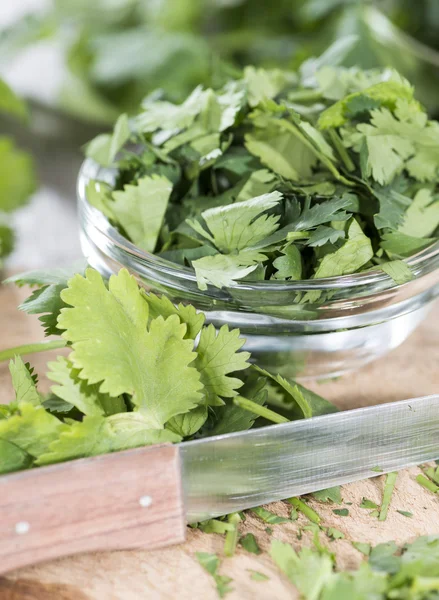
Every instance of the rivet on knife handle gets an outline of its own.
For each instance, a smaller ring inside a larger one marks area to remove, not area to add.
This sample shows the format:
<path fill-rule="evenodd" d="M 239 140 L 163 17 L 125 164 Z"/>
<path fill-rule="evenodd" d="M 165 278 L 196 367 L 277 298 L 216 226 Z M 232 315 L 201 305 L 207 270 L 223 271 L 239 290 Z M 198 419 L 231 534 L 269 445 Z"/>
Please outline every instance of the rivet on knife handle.
<path fill-rule="evenodd" d="M 80 552 L 140 548 L 152 548 L 183 542 L 185 535 L 185 524 L 178 447 L 169 445 L 143 448 L 56 465 L 0 477 L 0 573 L 30 564 Z"/>

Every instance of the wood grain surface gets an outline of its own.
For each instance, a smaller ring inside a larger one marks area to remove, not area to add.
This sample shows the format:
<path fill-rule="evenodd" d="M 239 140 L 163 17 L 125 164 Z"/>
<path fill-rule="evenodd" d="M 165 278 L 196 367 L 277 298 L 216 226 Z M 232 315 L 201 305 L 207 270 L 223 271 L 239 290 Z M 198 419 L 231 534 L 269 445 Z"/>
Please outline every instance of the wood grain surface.
<path fill-rule="evenodd" d="M 145 547 L 152 549 L 185 541 L 185 527 L 178 447 L 171 445 L 161 445 L 105 455 L 8 475 L 0 477 L 0 573 L 60 556 L 96 550 L 112 550 Z"/>
<path fill-rule="evenodd" d="M 223 537 L 188 528 L 186 542 L 177 546 L 151 551 L 140 550 L 90 553 L 45 563 L 12 572 L 0 579 L 0 600 L 156 600 L 193 599 L 214 600 L 218 597 L 212 579 L 199 565 L 195 556 L 196 551 L 216 552 L 222 557 Z M 369 515 L 370 511 L 360 508 L 362 497 L 381 503 L 385 478 L 381 476 L 342 487 L 343 505 L 350 511 L 346 518 L 333 514 L 334 505 L 320 503 L 310 497 L 309 503 L 321 516 L 323 525 L 338 528 L 346 537 L 331 543 L 323 533 L 320 540 L 336 553 L 338 566 L 344 569 L 355 568 L 364 557 L 352 546 L 352 541 L 375 544 L 391 540 L 401 544 L 421 535 L 439 533 L 439 498 L 423 489 L 414 479 L 421 470 L 414 468 L 399 473 L 387 521 L 381 522 Z M 341 408 L 351 408 L 439 392 L 439 311 L 437 306 L 428 319 L 403 346 L 378 362 L 339 380 L 313 386 L 316 391 L 332 400 Z M 297 521 L 272 526 L 272 535 L 266 532 L 266 523 L 249 513 L 241 528 L 242 535 L 252 531 L 264 552 L 258 556 L 239 549 L 233 558 L 223 558 L 220 572 L 233 578 L 233 591 L 227 596 L 228 600 L 293 600 L 299 597 L 294 588 L 277 570 L 267 553 L 272 538 L 290 542 L 297 549 L 304 545 L 311 545 L 311 533 L 303 530 L 300 541 L 297 535 L 308 522 L 302 514 Z M 0 348 L 41 338 L 41 332 L 36 320 L 16 311 L 15 307 L 26 291 L 0 287 Z M 12 393 L 6 365 L 0 365 L 0 401 L 10 401 Z M 267 507 L 280 515 L 288 517 L 291 506 L 279 501 Z M 39 372 L 43 373 L 48 356 L 39 355 L 31 358 Z M 270 580 L 260 582 L 251 580 L 250 569 L 267 575 Z M 401 515 L 398 510 L 413 512 L 412 519 Z M 42 385 L 47 391 L 49 384 L 43 378 Z"/>

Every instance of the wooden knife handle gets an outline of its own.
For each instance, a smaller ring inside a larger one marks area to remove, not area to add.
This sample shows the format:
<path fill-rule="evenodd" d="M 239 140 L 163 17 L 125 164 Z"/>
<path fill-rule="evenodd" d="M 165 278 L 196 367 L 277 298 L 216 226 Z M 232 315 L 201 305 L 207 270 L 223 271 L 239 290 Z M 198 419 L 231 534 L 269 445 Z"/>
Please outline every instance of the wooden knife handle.
<path fill-rule="evenodd" d="M 40 468 L 0 477 L 0 572 L 4 572 L 37 562 L 82 552 L 140 548 L 150 549 L 182 542 L 185 537 L 185 525 L 180 464 L 178 446 L 160 445 L 101 456 Z"/>

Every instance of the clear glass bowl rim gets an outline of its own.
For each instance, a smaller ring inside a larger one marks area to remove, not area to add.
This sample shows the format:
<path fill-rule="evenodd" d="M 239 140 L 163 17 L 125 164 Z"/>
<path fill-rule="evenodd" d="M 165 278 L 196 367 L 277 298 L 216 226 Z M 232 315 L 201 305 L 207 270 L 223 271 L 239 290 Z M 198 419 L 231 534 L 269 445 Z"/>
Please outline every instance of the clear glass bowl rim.
<path fill-rule="evenodd" d="M 156 269 L 160 268 L 161 274 L 166 274 L 173 278 L 183 279 L 196 283 L 197 279 L 194 270 L 162 258 L 154 254 L 141 249 L 121 235 L 103 214 L 89 203 L 86 196 L 86 187 L 89 181 L 93 179 L 109 183 L 113 180 L 116 170 L 108 167 L 103 167 L 91 159 L 87 158 L 83 162 L 80 168 L 77 181 L 77 198 L 87 218 L 99 232 L 107 238 L 109 242 L 132 257 L 136 261 L 140 261 Z M 391 277 L 381 270 L 375 269 L 369 271 L 343 276 L 293 281 L 281 280 L 245 281 L 227 286 L 224 290 L 245 290 L 257 292 L 293 292 L 327 290 L 341 290 L 347 288 L 357 288 L 362 289 L 366 286 L 378 286 L 382 289 L 398 288 L 405 284 L 396 284 Z M 421 251 L 403 260 L 411 269 L 417 279 L 429 273 L 439 266 L 439 240 Z"/>

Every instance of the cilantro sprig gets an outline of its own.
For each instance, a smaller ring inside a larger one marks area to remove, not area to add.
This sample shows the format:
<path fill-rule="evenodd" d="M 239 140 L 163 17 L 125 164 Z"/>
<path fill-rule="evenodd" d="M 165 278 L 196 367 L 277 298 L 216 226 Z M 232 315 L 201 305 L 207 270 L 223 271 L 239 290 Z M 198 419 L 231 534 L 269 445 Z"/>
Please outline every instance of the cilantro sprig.
<path fill-rule="evenodd" d="M 124 269 L 107 281 L 91 267 L 79 273 L 70 272 L 66 270 L 35 271 L 13 278 L 19 284 L 36 286 L 30 297 L 21 306 L 22 310 L 39 316 L 46 334 L 60 336 L 50 347 L 68 346 L 69 352 L 48 363 L 47 377 L 52 384 L 49 394 L 41 394 L 31 367 L 22 361 L 18 352 L 37 352 L 47 348 L 47 343 L 30 345 L 4 352 L 0 356 L 15 355 L 9 366 L 16 398 L 9 404 L 3 405 L 0 414 L 0 473 L 164 442 L 172 442 L 249 429 L 255 424 L 293 420 L 336 410 L 331 404 L 286 379 L 272 376 L 251 366 L 249 353 L 240 350 L 244 343 L 238 331 L 225 325 L 218 330 L 204 322 L 204 317 L 191 306 L 174 305 L 165 297 L 160 298 L 141 289 L 134 278 Z M 269 393 L 284 398 L 283 408 L 269 409 Z"/>
<path fill-rule="evenodd" d="M 348 275 L 379 268 L 401 285 L 413 277 L 404 259 L 438 240 L 439 123 L 430 119 L 415 97 L 412 85 L 395 72 L 324 66 L 317 62 L 313 77 L 308 77 L 305 63 L 299 73 L 246 68 L 242 77 L 216 90 L 197 87 L 182 104 L 147 98 L 136 117 L 130 120 L 122 114 L 112 132 L 90 142 L 85 153 L 98 162 L 116 169 L 114 185 L 90 180 L 87 189 L 87 200 L 101 211 L 120 232 L 142 249 L 195 270 L 200 289 L 229 286 L 243 280 L 305 280 Z M 334 77 L 345 83 L 337 87 L 327 85 Z"/>

